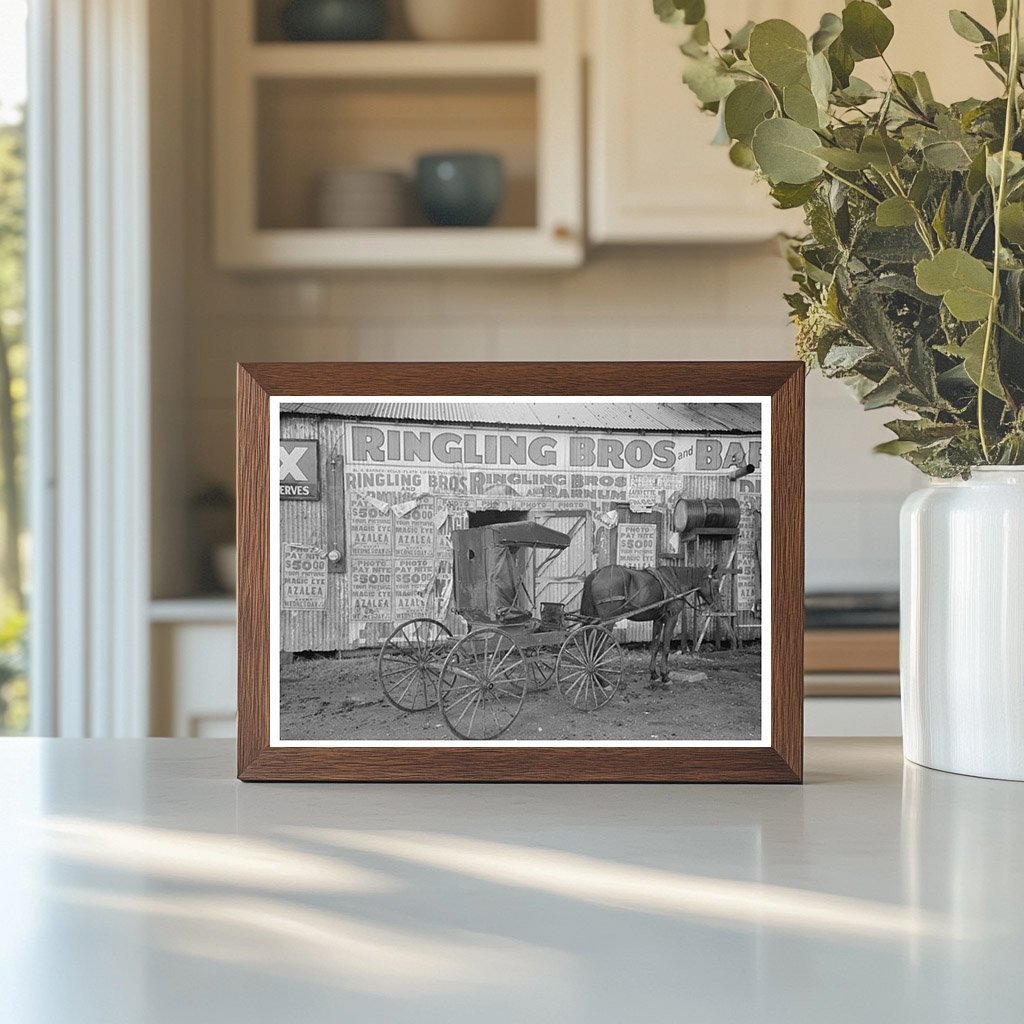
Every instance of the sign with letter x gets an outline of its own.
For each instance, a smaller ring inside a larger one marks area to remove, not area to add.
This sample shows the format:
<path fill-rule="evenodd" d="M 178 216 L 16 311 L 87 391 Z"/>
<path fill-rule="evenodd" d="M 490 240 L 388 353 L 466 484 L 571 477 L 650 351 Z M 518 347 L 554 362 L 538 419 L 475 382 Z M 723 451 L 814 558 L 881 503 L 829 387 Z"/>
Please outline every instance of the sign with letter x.
<path fill-rule="evenodd" d="M 280 443 L 280 469 L 279 473 L 280 495 L 281 499 L 302 500 L 319 500 L 320 492 L 318 442 L 313 440 L 282 439 Z"/>

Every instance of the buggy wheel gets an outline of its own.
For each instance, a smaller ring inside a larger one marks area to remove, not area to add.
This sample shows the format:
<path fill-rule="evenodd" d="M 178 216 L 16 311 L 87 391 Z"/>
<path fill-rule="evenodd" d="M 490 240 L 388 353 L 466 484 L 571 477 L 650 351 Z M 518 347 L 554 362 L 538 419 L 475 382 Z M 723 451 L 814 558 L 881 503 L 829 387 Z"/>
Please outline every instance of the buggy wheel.
<path fill-rule="evenodd" d="M 531 674 L 531 692 L 538 692 L 550 689 L 557 665 L 557 651 L 550 647 L 537 647 L 529 652 L 528 663 Z"/>
<path fill-rule="evenodd" d="M 623 671 L 623 657 L 620 645 L 606 628 L 595 625 L 585 625 L 571 632 L 563 643 L 558 655 L 556 676 L 559 690 L 566 702 L 575 710 L 589 712 L 601 708 L 611 700 L 621 683 Z"/>
<path fill-rule="evenodd" d="M 378 673 L 385 697 L 395 706 L 406 711 L 422 711 L 434 706 L 438 699 L 438 682 L 445 655 L 450 645 L 452 634 L 445 625 L 434 619 L 411 619 L 396 628 L 382 646 L 378 659 Z"/>
<path fill-rule="evenodd" d="M 518 642 L 507 632 L 498 628 L 487 627 L 475 630 L 455 643 L 442 667 L 440 683 L 440 705 L 446 724 L 456 737 L 466 740 L 492 740 L 505 732 L 518 716 L 526 694 L 530 672 L 526 658 Z"/>

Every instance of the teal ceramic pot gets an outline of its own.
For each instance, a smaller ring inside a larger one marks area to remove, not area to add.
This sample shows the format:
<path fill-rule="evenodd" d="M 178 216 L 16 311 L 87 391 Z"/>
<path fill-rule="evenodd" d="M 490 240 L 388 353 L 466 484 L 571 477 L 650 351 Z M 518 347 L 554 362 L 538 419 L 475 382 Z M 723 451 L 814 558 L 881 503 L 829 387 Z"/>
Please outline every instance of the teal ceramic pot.
<path fill-rule="evenodd" d="M 387 0 L 290 0 L 281 13 L 282 29 L 287 39 L 294 41 L 368 41 L 382 38 L 387 28 L 388 16 Z"/>
<path fill-rule="evenodd" d="M 436 226 L 467 227 L 485 226 L 495 217 L 504 196 L 504 172 L 501 158 L 493 154 L 477 152 L 428 153 L 418 159 L 416 175 L 416 188 L 421 205 L 430 223 Z"/>

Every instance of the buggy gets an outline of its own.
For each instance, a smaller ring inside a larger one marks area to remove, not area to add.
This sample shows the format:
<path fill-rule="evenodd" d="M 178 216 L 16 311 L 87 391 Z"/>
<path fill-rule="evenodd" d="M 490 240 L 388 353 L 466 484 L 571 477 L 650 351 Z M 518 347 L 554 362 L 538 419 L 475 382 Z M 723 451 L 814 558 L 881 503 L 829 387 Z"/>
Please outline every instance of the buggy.
<path fill-rule="evenodd" d="M 391 703 L 405 711 L 424 711 L 439 704 L 445 723 L 454 736 L 463 740 L 494 740 L 516 721 L 528 694 L 555 686 L 568 705 L 579 712 L 595 712 L 614 698 L 623 676 L 623 650 L 604 622 L 591 622 L 567 613 L 563 604 L 546 602 L 536 609 L 531 550 L 563 550 L 571 543 L 568 535 L 528 520 L 453 531 L 453 607 L 466 622 L 469 632 L 456 638 L 445 624 L 433 618 L 414 618 L 399 625 L 384 642 L 378 658 L 378 672 L 384 694 Z"/>

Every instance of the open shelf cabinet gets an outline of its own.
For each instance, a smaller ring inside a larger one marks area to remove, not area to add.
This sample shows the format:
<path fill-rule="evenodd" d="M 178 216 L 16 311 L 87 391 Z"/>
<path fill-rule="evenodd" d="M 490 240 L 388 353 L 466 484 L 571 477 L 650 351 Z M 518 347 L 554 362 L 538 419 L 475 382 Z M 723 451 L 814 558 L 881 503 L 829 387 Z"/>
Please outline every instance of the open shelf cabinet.
<path fill-rule="evenodd" d="M 476 43 L 432 43 L 403 38 L 354 43 L 305 43 L 282 41 L 273 34 L 275 10 L 256 0 L 220 0 L 212 7 L 214 108 L 212 122 L 215 258 L 220 267 L 240 270 L 417 267 L 575 266 L 583 260 L 582 68 L 577 5 L 563 0 L 536 0 L 536 38 Z M 426 152 L 475 150 L 500 154 L 507 182 L 501 208 L 491 224 L 482 228 L 438 228 L 428 225 L 412 195 L 416 157 Z M 401 227 L 351 230 L 317 226 L 314 197 L 321 175 L 340 166 L 399 172 L 408 179 L 408 212 Z"/>

